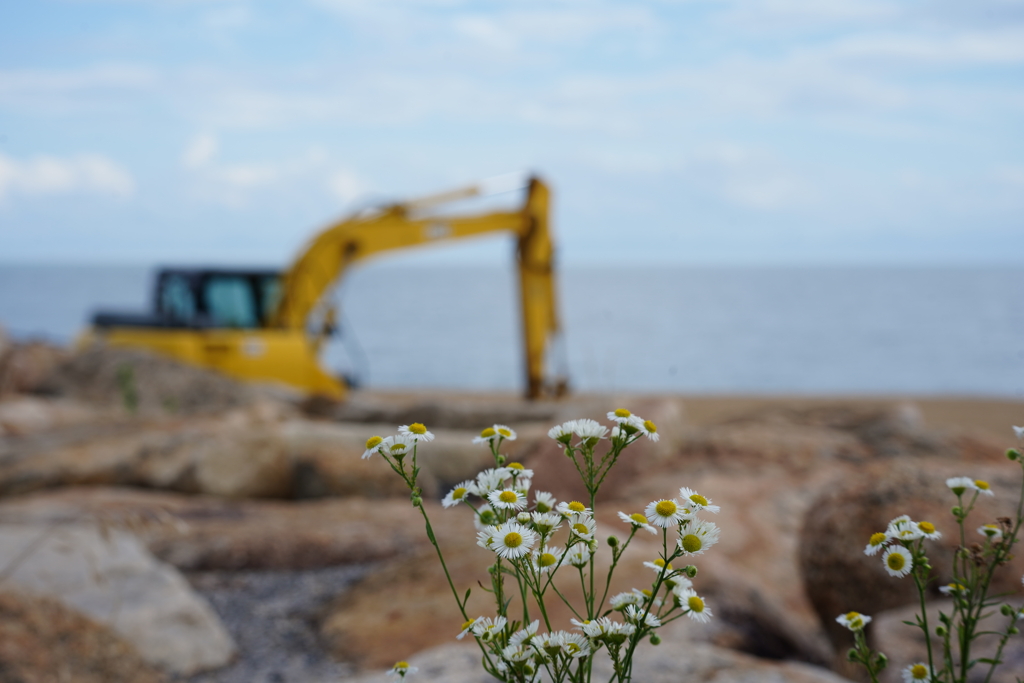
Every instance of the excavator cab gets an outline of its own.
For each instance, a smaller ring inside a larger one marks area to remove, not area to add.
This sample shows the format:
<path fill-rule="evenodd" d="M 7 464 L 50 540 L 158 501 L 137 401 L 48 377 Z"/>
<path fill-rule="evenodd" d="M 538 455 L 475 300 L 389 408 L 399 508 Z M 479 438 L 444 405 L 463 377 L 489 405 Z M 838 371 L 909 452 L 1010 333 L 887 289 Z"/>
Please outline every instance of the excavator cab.
<path fill-rule="evenodd" d="M 281 275 L 278 271 L 265 270 L 174 268 L 163 268 L 157 272 L 153 301 L 152 313 L 144 314 L 105 312 L 101 311 L 94 314 L 92 322 L 97 329 L 125 326 L 142 327 L 201 329 L 257 329 L 266 327 L 273 311 L 280 299 L 282 290 Z"/>

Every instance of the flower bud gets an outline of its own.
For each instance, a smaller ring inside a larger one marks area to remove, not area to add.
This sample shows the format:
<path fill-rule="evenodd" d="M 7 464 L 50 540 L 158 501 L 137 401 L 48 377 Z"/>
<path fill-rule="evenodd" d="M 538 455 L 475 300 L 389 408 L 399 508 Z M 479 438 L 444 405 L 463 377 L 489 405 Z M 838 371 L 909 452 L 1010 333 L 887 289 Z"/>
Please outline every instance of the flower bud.
<path fill-rule="evenodd" d="M 423 502 L 421 497 L 415 495 L 411 497 L 411 501 L 414 507 L 421 507 Z"/>
<path fill-rule="evenodd" d="M 507 460 L 506 456 L 499 454 L 496 458 L 496 462 L 499 466 L 503 466 Z"/>
<path fill-rule="evenodd" d="M 951 513 L 954 517 L 958 517 L 962 516 L 963 512 L 962 508 L 959 506 L 955 506 L 951 509 Z"/>
<path fill-rule="evenodd" d="M 878 652 L 876 659 L 876 663 L 878 671 L 880 671 L 886 667 L 888 663 L 888 658 L 884 653 Z"/>
<path fill-rule="evenodd" d="M 1021 457 L 1021 453 L 1017 449 L 1011 448 L 1006 451 L 1006 456 L 1009 460 L 1014 461 L 1018 461 Z"/>
<path fill-rule="evenodd" d="M 656 634 L 652 634 L 650 638 L 650 643 L 655 646 L 659 645 L 662 641 L 660 637 Z"/>
<path fill-rule="evenodd" d="M 1000 611 L 1003 616 L 1009 617 L 1013 615 L 1014 610 L 1009 604 L 1005 604 L 1001 606 Z"/>
<path fill-rule="evenodd" d="M 947 635 L 948 631 L 947 627 L 943 625 L 940 625 L 935 628 L 935 632 L 937 636 L 941 637 L 945 637 Z"/>
<path fill-rule="evenodd" d="M 1014 626 L 1007 630 L 1010 635 L 1015 635 L 1019 633 L 1020 632 L 1018 628 Z"/>
<path fill-rule="evenodd" d="M 613 548 L 617 547 L 619 543 L 618 539 L 614 536 L 610 536 L 607 540 L 608 545 Z"/>
<path fill-rule="evenodd" d="M 847 660 L 851 662 L 857 662 L 857 651 L 854 647 L 847 651 Z"/>
<path fill-rule="evenodd" d="M 691 579 L 696 577 L 697 573 L 697 567 L 693 565 L 688 565 L 683 568 L 683 572 L 687 577 Z"/>

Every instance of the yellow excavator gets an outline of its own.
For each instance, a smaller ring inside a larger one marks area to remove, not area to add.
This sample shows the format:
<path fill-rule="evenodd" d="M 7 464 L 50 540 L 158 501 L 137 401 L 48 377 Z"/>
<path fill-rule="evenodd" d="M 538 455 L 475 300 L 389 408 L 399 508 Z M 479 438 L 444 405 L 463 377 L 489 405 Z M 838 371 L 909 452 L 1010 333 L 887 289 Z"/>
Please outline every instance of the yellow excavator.
<path fill-rule="evenodd" d="M 567 379 L 549 375 L 546 358 L 560 332 L 553 267 L 553 249 L 549 219 L 550 190 L 538 177 L 530 177 L 521 207 L 470 215 L 448 214 L 438 208 L 486 193 L 480 185 L 384 206 L 350 215 L 317 234 L 285 272 L 232 268 L 164 268 L 157 273 L 152 314 L 95 313 L 85 343 L 98 341 L 113 346 L 142 348 L 247 381 L 282 383 L 305 394 L 343 400 L 348 389 L 344 380 L 323 369 L 317 357 L 326 338 L 335 331 L 336 312 L 325 293 L 348 269 L 361 260 L 390 251 L 488 233 L 507 232 L 517 236 L 527 399 L 564 393 Z"/>

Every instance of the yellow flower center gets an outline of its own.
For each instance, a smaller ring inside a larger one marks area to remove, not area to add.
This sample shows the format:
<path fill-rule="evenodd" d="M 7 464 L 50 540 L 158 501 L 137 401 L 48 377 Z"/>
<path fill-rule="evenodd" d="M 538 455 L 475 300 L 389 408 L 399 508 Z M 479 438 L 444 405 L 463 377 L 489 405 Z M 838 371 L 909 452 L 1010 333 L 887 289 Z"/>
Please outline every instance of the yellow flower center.
<path fill-rule="evenodd" d="M 421 423 L 413 423 L 408 428 L 409 432 L 419 435 L 424 435 L 427 431 L 426 427 Z"/>
<path fill-rule="evenodd" d="M 518 496 L 516 492 L 510 490 L 506 490 L 501 492 L 498 497 L 501 502 L 509 504 L 514 503 L 518 501 Z"/>
<path fill-rule="evenodd" d="M 652 594 L 650 590 L 648 589 L 644 589 L 641 591 L 645 596 L 650 597 L 651 597 Z"/>
<path fill-rule="evenodd" d="M 674 515 L 677 511 L 677 506 L 672 500 L 662 500 L 655 506 L 655 510 L 658 515 L 662 517 L 668 517 Z"/>
<path fill-rule="evenodd" d="M 881 545 L 885 541 L 887 537 L 885 533 L 880 532 L 876 532 L 870 537 L 869 544 L 872 546 L 876 546 Z"/>
<path fill-rule="evenodd" d="M 975 480 L 974 484 L 978 489 L 983 490 L 989 490 L 990 487 L 987 481 L 981 480 Z"/>
<path fill-rule="evenodd" d="M 480 436 L 484 438 L 489 438 L 495 436 L 496 433 L 494 429 L 490 427 L 481 430 Z"/>
<path fill-rule="evenodd" d="M 403 444 L 395 444 L 391 445 L 390 450 L 393 453 L 404 452 L 407 447 Z"/>
<path fill-rule="evenodd" d="M 409 668 L 409 666 L 408 662 L 404 661 L 400 661 L 395 664 L 393 668 L 396 669 L 405 669 Z"/>
<path fill-rule="evenodd" d="M 646 430 L 650 433 L 656 433 L 657 429 L 656 425 L 650 420 L 645 420 L 643 424 Z"/>
<path fill-rule="evenodd" d="M 365 446 L 367 450 L 373 449 L 380 445 L 383 441 L 382 437 L 378 436 L 373 436 L 367 440 Z"/>
<path fill-rule="evenodd" d="M 904 568 L 906 561 L 902 554 L 894 552 L 889 555 L 886 560 L 888 567 L 894 571 L 899 571 Z"/>
<path fill-rule="evenodd" d="M 682 538 L 682 546 L 685 551 L 692 553 L 699 551 L 702 547 L 702 542 L 699 537 L 693 534 L 688 534 Z"/>
<path fill-rule="evenodd" d="M 643 525 L 647 523 L 646 517 L 642 514 L 638 513 L 635 513 L 629 516 L 631 520 L 639 525 Z"/>
<path fill-rule="evenodd" d="M 470 627 L 474 624 L 476 620 L 475 619 L 471 619 L 465 622 L 464 622 L 461 628 L 464 631 Z"/>
<path fill-rule="evenodd" d="M 576 533 L 581 535 L 585 535 L 589 533 L 589 529 L 585 525 L 581 523 L 575 523 L 572 527 Z"/>
<path fill-rule="evenodd" d="M 700 597 L 696 596 L 692 596 L 688 598 L 687 603 L 688 606 L 691 611 L 699 613 L 703 612 L 704 608 L 704 602 Z"/>
<path fill-rule="evenodd" d="M 510 429 L 504 428 L 499 428 L 497 431 L 498 434 L 506 438 L 511 437 L 512 433 Z"/>
<path fill-rule="evenodd" d="M 516 548 L 520 546 L 523 542 L 523 538 L 519 533 L 515 532 L 511 532 L 505 535 L 503 542 L 505 546 L 511 548 Z"/>
<path fill-rule="evenodd" d="M 565 644 L 566 651 L 570 654 L 574 654 L 580 651 L 580 646 L 573 642 L 569 642 Z"/>
<path fill-rule="evenodd" d="M 689 498 L 692 502 L 698 505 L 704 506 L 708 506 L 708 500 L 704 497 L 699 494 L 692 494 Z"/>
<path fill-rule="evenodd" d="M 631 412 L 628 410 L 623 408 L 619 408 L 614 411 L 614 416 L 621 418 L 627 418 L 631 416 Z"/>
<path fill-rule="evenodd" d="M 851 611 L 845 615 L 847 620 L 852 622 L 860 617 L 860 614 L 856 612 Z"/>
<path fill-rule="evenodd" d="M 575 513 L 580 513 L 585 511 L 586 507 L 581 503 L 577 501 L 572 501 L 567 505 L 567 509 Z"/>
<path fill-rule="evenodd" d="M 456 487 L 452 492 L 452 500 L 459 500 L 463 499 L 467 492 L 467 489 L 463 487 Z"/>
<path fill-rule="evenodd" d="M 918 528 L 923 532 L 927 534 L 931 534 L 935 532 L 935 526 L 931 523 L 927 521 L 923 521 L 918 524 Z"/>
<path fill-rule="evenodd" d="M 666 567 L 665 562 L 662 558 L 658 558 L 653 561 L 653 564 L 660 568 Z M 672 571 L 672 565 L 670 563 L 667 568 Z"/>
<path fill-rule="evenodd" d="M 985 533 L 990 536 L 995 534 L 999 531 L 999 527 L 994 524 L 986 524 L 982 527 Z"/>
<path fill-rule="evenodd" d="M 521 471 L 525 469 L 525 468 L 521 463 L 513 462 L 506 465 L 507 468 Z"/>
<path fill-rule="evenodd" d="M 538 565 L 541 567 L 549 567 L 554 565 L 558 561 L 555 555 L 551 553 L 542 553 L 538 559 Z"/>
<path fill-rule="evenodd" d="M 911 676 L 913 680 L 925 680 L 928 676 L 928 671 L 926 666 L 922 664 L 915 664 L 910 668 Z"/>

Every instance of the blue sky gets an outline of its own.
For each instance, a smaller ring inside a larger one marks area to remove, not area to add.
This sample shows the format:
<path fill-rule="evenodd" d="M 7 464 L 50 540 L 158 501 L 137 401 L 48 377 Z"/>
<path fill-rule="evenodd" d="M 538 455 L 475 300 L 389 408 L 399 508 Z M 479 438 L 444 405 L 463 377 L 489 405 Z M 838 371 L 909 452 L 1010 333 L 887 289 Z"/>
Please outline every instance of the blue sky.
<path fill-rule="evenodd" d="M 1023 264 L 1024 249 L 1024 2 L 1007 0 L 670 0 L 652 1 L 294 0 L 287 2 L 229 0 L 5 1 L 0 24 L 0 262 L 222 262 L 284 264 L 316 229 L 347 210 L 372 200 L 430 193 L 510 171 L 535 170 L 549 180 L 557 192 L 556 229 L 563 263 L 742 264 Z M 507 239 L 488 240 L 411 258 L 426 262 L 507 260 Z"/>

